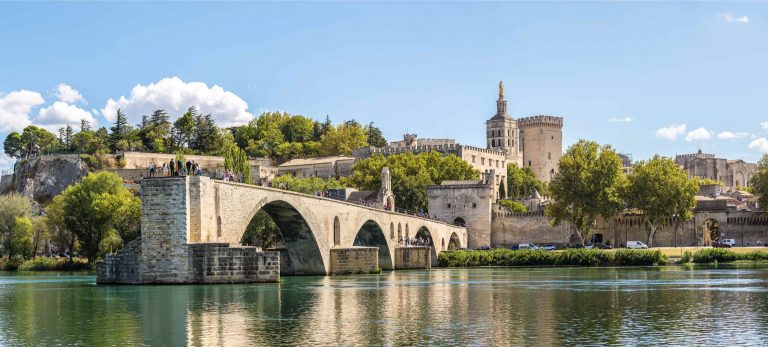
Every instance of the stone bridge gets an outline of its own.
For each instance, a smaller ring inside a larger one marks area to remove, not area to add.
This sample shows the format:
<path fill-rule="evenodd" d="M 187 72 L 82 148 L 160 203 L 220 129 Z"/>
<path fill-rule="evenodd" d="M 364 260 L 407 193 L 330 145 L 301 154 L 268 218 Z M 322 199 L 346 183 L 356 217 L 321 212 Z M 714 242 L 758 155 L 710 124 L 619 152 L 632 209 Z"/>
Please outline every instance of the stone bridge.
<path fill-rule="evenodd" d="M 290 270 L 283 273 L 304 274 L 331 274 L 331 250 L 356 246 L 378 247 L 378 265 L 384 270 L 396 269 L 395 250 L 401 237 L 430 239 L 432 245 L 431 254 L 432 263 L 436 263 L 438 253 L 453 247 L 466 247 L 467 235 L 465 228 L 429 219 L 369 207 L 332 199 L 271 188 L 213 180 L 206 177 L 181 177 L 143 179 L 142 184 L 142 237 L 141 252 L 152 273 L 161 276 L 187 271 L 184 264 L 188 245 L 199 243 L 226 243 L 238 246 L 246 228 L 257 212 L 263 210 L 273 219 L 279 228 L 285 245 L 288 263 Z"/>

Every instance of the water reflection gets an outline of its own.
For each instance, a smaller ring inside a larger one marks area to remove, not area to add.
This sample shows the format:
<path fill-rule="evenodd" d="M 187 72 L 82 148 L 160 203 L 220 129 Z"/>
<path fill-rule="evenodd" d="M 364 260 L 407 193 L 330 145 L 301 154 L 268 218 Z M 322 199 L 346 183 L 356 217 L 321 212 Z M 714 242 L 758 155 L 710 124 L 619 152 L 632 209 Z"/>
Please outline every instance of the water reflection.
<path fill-rule="evenodd" d="M 328 277 L 286 277 L 281 284 L 185 286 L 95 286 L 93 276 L 0 274 L 0 345 L 50 345 L 54 344 L 207 346 L 270 345 L 549 345 L 600 344 L 621 345 L 762 344 L 768 336 L 768 269 L 764 267 L 661 267 L 657 268 L 466 269 L 399 272 L 386 272 L 380 275 Z"/>

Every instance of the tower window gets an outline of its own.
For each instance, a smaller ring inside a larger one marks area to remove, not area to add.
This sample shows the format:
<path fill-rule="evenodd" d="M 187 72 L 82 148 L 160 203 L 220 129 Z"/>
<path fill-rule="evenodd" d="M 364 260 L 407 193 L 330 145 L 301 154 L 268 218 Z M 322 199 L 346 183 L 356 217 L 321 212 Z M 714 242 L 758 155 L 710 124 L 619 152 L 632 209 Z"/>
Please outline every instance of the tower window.
<path fill-rule="evenodd" d="M 472 155 L 472 163 L 475 163 L 476 161 L 476 156 L 474 155 Z"/>
<path fill-rule="evenodd" d="M 485 158 L 482 158 L 481 156 L 481 165 L 485 165 Z"/>
<path fill-rule="evenodd" d="M 529 167 L 533 165 L 532 164 L 530 160 L 529 163 L 528 161 Z"/>
<path fill-rule="evenodd" d="M 551 160 L 551 152 L 548 152 L 548 160 Z"/>

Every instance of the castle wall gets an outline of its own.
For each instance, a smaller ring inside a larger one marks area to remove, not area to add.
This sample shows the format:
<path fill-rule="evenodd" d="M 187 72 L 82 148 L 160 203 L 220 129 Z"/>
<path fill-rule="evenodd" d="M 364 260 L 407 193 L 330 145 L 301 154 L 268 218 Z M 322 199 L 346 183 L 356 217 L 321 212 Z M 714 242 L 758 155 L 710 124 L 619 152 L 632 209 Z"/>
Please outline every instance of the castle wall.
<path fill-rule="evenodd" d="M 455 223 L 459 218 L 464 221 L 467 231 L 467 243 L 469 248 L 477 248 L 491 245 L 491 211 L 494 191 L 491 186 L 480 184 L 469 184 L 467 185 L 433 186 L 427 188 L 429 203 L 429 215 L 439 220 L 448 223 Z"/>
<path fill-rule="evenodd" d="M 494 205 L 494 209 L 491 230 L 491 246 L 497 248 L 505 248 L 517 244 L 523 243 L 546 244 L 567 244 L 572 242 L 570 239 L 571 233 L 566 225 L 552 226 L 549 218 L 544 215 L 543 212 L 527 213 L 514 213 L 509 211 L 505 206 Z"/>

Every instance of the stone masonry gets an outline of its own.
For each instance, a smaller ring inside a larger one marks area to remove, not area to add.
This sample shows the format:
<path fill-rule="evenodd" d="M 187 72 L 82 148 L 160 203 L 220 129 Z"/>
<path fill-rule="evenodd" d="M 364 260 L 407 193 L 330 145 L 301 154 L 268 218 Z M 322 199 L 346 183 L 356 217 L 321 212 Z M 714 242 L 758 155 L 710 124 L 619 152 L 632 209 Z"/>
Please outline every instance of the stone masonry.
<path fill-rule="evenodd" d="M 430 269 L 432 264 L 431 253 L 430 247 L 399 247 L 395 249 L 395 269 Z"/>
<path fill-rule="evenodd" d="M 379 270 L 378 247 L 350 247 L 348 248 L 335 248 L 330 250 L 331 274 L 337 275 L 344 274 L 377 273 Z"/>

